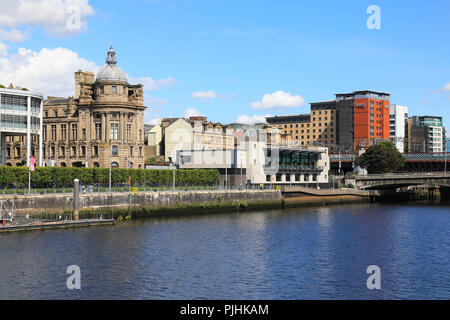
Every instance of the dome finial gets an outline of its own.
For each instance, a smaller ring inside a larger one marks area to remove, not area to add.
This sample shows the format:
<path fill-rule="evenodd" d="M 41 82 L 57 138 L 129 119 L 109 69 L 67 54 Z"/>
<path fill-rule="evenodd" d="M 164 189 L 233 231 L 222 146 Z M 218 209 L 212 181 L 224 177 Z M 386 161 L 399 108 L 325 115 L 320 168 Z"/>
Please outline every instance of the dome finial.
<path fill-rule="evenodd" d="M 108 52 L 108 56 L 106 60 L 106 63 L 110 66 L 116 65 L 117 63 L 116 57 L 115 56 L 115 52 L 112 45 L 112 41 L 111 43 L 110 50 Z"/>

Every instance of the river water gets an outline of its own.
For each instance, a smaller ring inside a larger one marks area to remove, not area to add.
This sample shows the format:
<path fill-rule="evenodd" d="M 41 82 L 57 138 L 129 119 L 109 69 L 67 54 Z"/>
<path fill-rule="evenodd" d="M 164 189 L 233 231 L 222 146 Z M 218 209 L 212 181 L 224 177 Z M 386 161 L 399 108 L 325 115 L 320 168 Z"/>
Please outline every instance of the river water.
<path fill-rule="evenodd" d="M 7 234 L 0 234 L 0 299 L 417 299 L 450 299 L 450 207 L 443 205 L 405 204 L 401 205 L 365 204 L 316 208 L 149 219 L 122 223 L 112 226 L 78 229 Z M 66 271 L 70 264 L 79 266 L 81 273 L 81 290 L 68 290 L 66 283 L 69 276 Z M 367 268 L 370 264 L 379 266 L 381 275 L 381 290 L 367 289 Z"/>

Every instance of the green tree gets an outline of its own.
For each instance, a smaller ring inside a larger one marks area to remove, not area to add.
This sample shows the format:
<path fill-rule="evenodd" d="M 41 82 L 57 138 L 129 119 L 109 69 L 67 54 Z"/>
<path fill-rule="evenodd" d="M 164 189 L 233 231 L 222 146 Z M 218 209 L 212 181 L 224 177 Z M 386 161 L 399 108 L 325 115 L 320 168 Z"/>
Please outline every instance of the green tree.
<path fill-rule="evenodd" d="M 356 162 L 356 164 L 363 168 L 367 169 L 368 173 L 371 174 L 392 173 L 397 172 L 403 168 L 405 164 L 405 160 L 404 156 L 400 153 L 392 143 L 388 141 L 384 141 L 376 145 L 373 145 L 368 148 L 364 154 L 362 154 Z"/>

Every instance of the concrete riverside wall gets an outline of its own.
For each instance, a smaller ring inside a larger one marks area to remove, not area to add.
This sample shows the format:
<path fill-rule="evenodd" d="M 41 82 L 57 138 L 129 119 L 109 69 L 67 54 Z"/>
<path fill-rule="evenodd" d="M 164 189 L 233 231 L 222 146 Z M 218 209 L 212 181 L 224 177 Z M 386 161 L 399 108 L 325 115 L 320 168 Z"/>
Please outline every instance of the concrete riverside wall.
<path fill-rule="evenodd" d="M 225 207 L 234 203 L 244 202 L 249 205 L 256 204 L 264 206 L 264 204 L 273 205 L 278 203 L 281 208 L 282 202 L 282 197 L 281 192 L 272 190 L 249 190 L 239 191 L 230 190 L 226 191 L 203 191 L 159 192 L 119 193 L 102 193 L 80 194 L 80 212 L 111 212 L 111 210 L 129 210 L 133 211 L 145 209 L 149 211 L 170 208 L 183 208 L 212 205 L 215 207 Z M 19 214 L 54 213 L 65 213 L 73 211 L 73 194 L 48 194 L 44 195 L 34 195 L 26 196 L 22 195 L 6 196 L 0 196 L 0 200 L 4 200 L 13 199 Z"/>

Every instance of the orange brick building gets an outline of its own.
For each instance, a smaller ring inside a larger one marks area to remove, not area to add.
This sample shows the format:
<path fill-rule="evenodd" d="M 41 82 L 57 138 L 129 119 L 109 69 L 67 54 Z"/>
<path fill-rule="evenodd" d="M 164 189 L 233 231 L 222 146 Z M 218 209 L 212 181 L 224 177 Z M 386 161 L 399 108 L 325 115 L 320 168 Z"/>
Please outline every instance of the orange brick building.
<path fill-rule="evenodd" d="M 353 146 L 355 151 L 359 147 L 367 147 L 381 140 L 389 140 L 390 136 L 390 132 L 389 123 L 390 119 L 389 114 L 389 103 L 390 94 L 386 93 L 366 90 L 367 91 L 355 91 L 351 93 L 336 94 L 336 105 L 338 121 L 338 140 L 340 145 Z"/>

